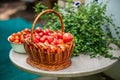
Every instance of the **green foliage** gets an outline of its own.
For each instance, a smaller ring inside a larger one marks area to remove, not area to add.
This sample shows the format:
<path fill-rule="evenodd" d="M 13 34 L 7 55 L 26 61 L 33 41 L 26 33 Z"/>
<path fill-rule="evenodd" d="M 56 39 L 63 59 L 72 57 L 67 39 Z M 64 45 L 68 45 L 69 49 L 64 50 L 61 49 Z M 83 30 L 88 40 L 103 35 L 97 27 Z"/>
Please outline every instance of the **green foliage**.
<path fill-rule="evenodd" d="M 33 7 L 35 12 L 38 14 L 40 12 L 47 9 L 48 8 L 40 3 L 39 3 L 34 6 L 36 7 Z"/>
<path fill-rule="evenodd" d="M 113 57 L 112 55 L 108 54 L 108 50 L 109 48 L 108 46 L 109 44 L 114 42 L 114 43 L 119 45 L 120 47 L 120 40 L 118 41 L 117 41 L 113 38 L 109 27 L 111 25 L 115 27 L 115 25 L 112 20 L 111 16 L 109 16 L 105 15 L 107 5 L 102 3 L 91 2 L 90 4 L 86 5 L 81 5 L 77 8 L 73 7 L 72 4 L 69 3 L 69 6 L 67 8 L 63 8 L 63 11 L 65 11 L 66 14 L 62 13 L 63 12 L 58 9 L 56 8 L 54 9 L 61 13 L 65 26 L 65 32 L 69 32 L 73 34 L 74 36 L 75 44 L 74 53 L 73 51 L 73 56 L 77 56 L 81 53 L 84 54 L 88 54 L 92 57 L 95 57 L 99 55 L 102 56 L 107 57 L 113 59 L 118 57 Z M 59 20 L 54 14 L 50 14 L 50 16 L 52 16 L 48 22 L 45 26 L 47 26 L 52 29 L 57 30 L 61 29 L 60 28 L 60 24 Z M 103 27 L 107 30 L 106 31 L 105 33 L 101 26 L 105 26 Z M 35 10 L 39 10 L 40 9 L 36 7 Z M 116 33 L 119 34 L 119 31 Z M 39 6 L 41 6 L 40 4 Z M 89 53 L 90 52 L 92 53 Z"/>

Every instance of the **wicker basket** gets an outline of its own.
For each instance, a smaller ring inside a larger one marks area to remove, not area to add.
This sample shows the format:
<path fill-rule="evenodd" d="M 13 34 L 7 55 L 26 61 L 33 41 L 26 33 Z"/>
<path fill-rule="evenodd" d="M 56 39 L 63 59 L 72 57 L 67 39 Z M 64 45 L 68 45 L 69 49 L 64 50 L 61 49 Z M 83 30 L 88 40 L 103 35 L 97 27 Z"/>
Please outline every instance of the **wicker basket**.
<path fill-rule="evenodd" d="M 34 67 L 44 70 L 53 71 L 64 69 L 70 66 L 71 65 L 71 61 L 70 59 L 74 46 L 74 42 L 72 41 L 68 43 L 62 44 L 61 47 L 59 45 L 59 47 L 56 45 L 47 45 L 43 43 L 40 43 L 39 46 L 34 43 L 33 40 L 34 27 L 39 18 L 44 14 L 48 12 L 50 12 L 54 13 L 58 16 L 61 23 L 62 32 L 64 33 L 64 23 L 63 23 L 61 15 L 57 12 L 51 9 L 47 9 L 49 10 L 46 10 L 42 12 L 39 14 L 38 15 L 35 19 L 32 26 L 31 33 L 31 38 L 25 41 L 24 44 L 25 49 L 27 54 L 28 54 L 27 63 Z M 64 50 L 61 48 L 62 47 L 64 47 Z M 56 32 L 58 31 L 53 31 Z"/>

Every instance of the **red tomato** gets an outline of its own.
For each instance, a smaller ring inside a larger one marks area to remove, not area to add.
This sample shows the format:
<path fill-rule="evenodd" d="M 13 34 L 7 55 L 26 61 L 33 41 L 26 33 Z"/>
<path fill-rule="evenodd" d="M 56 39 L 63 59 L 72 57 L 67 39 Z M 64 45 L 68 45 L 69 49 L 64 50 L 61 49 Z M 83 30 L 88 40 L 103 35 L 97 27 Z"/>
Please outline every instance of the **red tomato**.
<path fill-rule="evenodd" d="M 48 35 L 47 40 L 49 43 L 53 42 L 54 38 L 53 36 L 49 36 Z"/>
<path fill-rule="evenodd" d="M 38 35 L 36 35 L 35 38 L 39 40 L 40 40 L 40 36 Z"/>
<path fill-rule="evenodd" d="M 27 28 L 24 29 L 25 32 L 29 32 L 29 29 Z"/>
<path fill-rule="evenodd" d="M 52 35 L 51 36 L 55 37 L 53 38 L 58 38 L 58 34 L 55 32 L 50 34 Z"/>
<path fill-rule="evenodd" d="M 48 37 L 44 36 L 40 38 L 40 42 L 44 43 L 47 38 Z"/>
<path fill-rule="evenodd" d="M 38 36 L 40 35 L 36 32 L 35 31 L 34 36 Z"/>
<path fill-rule="evenodd" d="M 17 34 L 15 37 L 15 40 L 19 40 L 20 38 Z"/>
<path fill-rule="evenodd" d="M 40 31 L 39 36 L 41 36 L 42 38 L 43 35 L 42 31 L 41 33 Z"/>
<path fill-rule="evenodd" d="M 40 38 L 40 42 L 44 43 L 45 39 L 44 41 L 44 38 Z"/>
<path fill-rule="evenodd" d="M 12 42 L 13 42 L 15 38 L 13 37 L 15 36 L 10 36 L 9 40 Z"/>
<path fill-rule="evenodd" d="M 12 36 L 16 36 L 15 32 L 14 34 L 13 32 Z"/>
<path fill-rule="evenodd" d="M 21 38 L 24 39 L 24 36 L 22 35 L 20 35 L 20 40 Z"/>
<path fill-rule="evenodd" d="M 64 35 L 63 33 L 63 40 L 66 44 L 66 42 L 71 42 L 73 40 L 73 36 L 69 33 L 65 33 Z"/>
<path fill-rule="evenodd" d="M 39 27 L 37 27 L 35 31 L 35 32 L 39 33 L 43 30 Z"/>
<path fill-rule="evenodd" d="M 53 41 L 51 44 L 57 45 L 58 43 L 58 41 L 55 37 Z"/>
<path fill-rule="evenodd" d="M 51 30 L 47 29 L 43 31 L 44 36 L 45 35 L 49 35 L 50 31 Z"/>
<path fill-rule="evenodd" d="M 28 33 L 24 31 L 23 31 L 20 32 L 24 35 Z"/>
<path fill-rule="evenodd" d="M 24 38 L 22 36 L 20 39 L 21 44 L 24 40 Z"/>
<path fill-rule="evenodd" d="M 15 42 L 14 43 L 18 44 L 19 42 L 19 40 L 17 39 L 13 41 Z"/>
<path fill-rule="evenodd" d="M 57 33 L 59 39 L 62 39 L 63 36 L 62 33 Z"/>
<path fill-rule="evenodd" d="M 46 29 L 45 31 L 49 33 L 50 31 L 50 29 Z"/>
<path fill-rule="evenodd" d="M 36 44 L 37 43 L 40 41 L 38 39 L 34 37 L 33 40 Z"/>
<path fill-rule="evenodd" d="M 22 35 L 22 33 L 21 32 L 17 32 L 17 35 Z"/>

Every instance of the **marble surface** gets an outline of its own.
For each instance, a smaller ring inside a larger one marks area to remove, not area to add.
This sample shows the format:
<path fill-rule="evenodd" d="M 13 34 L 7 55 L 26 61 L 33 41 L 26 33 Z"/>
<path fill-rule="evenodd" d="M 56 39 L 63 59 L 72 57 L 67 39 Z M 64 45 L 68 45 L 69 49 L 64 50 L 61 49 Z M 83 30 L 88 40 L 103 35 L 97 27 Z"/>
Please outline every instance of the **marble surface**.
<path fill-rule="evenodd" d="M 110 66 L 111 68 L 113 64 L 117 62 L 117 60 L 111 60 L 107 58 L 100 57 L 96 58 L 89 58 L 91 57 L 87 55 L 83 55 L 81 54 L 80 56 L 72 58 L 72 65 L 66 69 L 65 69 L 58 71 L 46 71 L 35 68 L 26 63 L 26 61 L 27 55 L 25 54 L 21 54 L 14 52 L 11 48 L 9 55 L 10 59 L 14 65 L 18 67 L 18 68 L 31 73 L 39 75 L 54 77 L 72 77 L 85 76 L 94 74 L 102 72 L 110 68 Z M 119 50 L 111 50 L 109 51 L 114 53 L 114 55 L 117 55 L 118 56 L 120 52 Z"/>

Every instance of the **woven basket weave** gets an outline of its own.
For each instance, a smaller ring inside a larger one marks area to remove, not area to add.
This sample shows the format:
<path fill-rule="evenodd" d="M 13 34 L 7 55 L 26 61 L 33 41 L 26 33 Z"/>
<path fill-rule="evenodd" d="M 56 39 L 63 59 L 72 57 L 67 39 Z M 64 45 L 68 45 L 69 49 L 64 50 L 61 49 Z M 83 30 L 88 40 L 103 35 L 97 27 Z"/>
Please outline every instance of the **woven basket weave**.
<path fill-rule="evenodd" d="M 62 20 L 62 18 L 60 14 L 54 10 L 50 9 L 49 9 L 47 10 L 46 10 L 38 14 L 38 15 L 35 19 L 32 26 L 31 33 L 31 38 L 27 40 L 25 40 L 24 45 L 27 55 L 28 53 L 27 63 L 34 67 L 44 70 L 53 71 L 64 69 L 70 66 L 71 65 L 71 61 L 70 59 L 74 46 L 74 42 L 72 41 L 68 43 L 62 44 L 60 46 L 54 45 L 50 45 L 52 44 L 47 45 L 43 43 L 40 43 L 39 46 L 33 42 L 33 39 L 34 27 L 36 23 L 41 16 L 46 13 L 54 13 L 58 16 L 61 23 L 61 30 L 63 34 L 64 32 L 64 24 Z M 58 31 L 54 31 L 52 32 L 56 32 Z"/>

